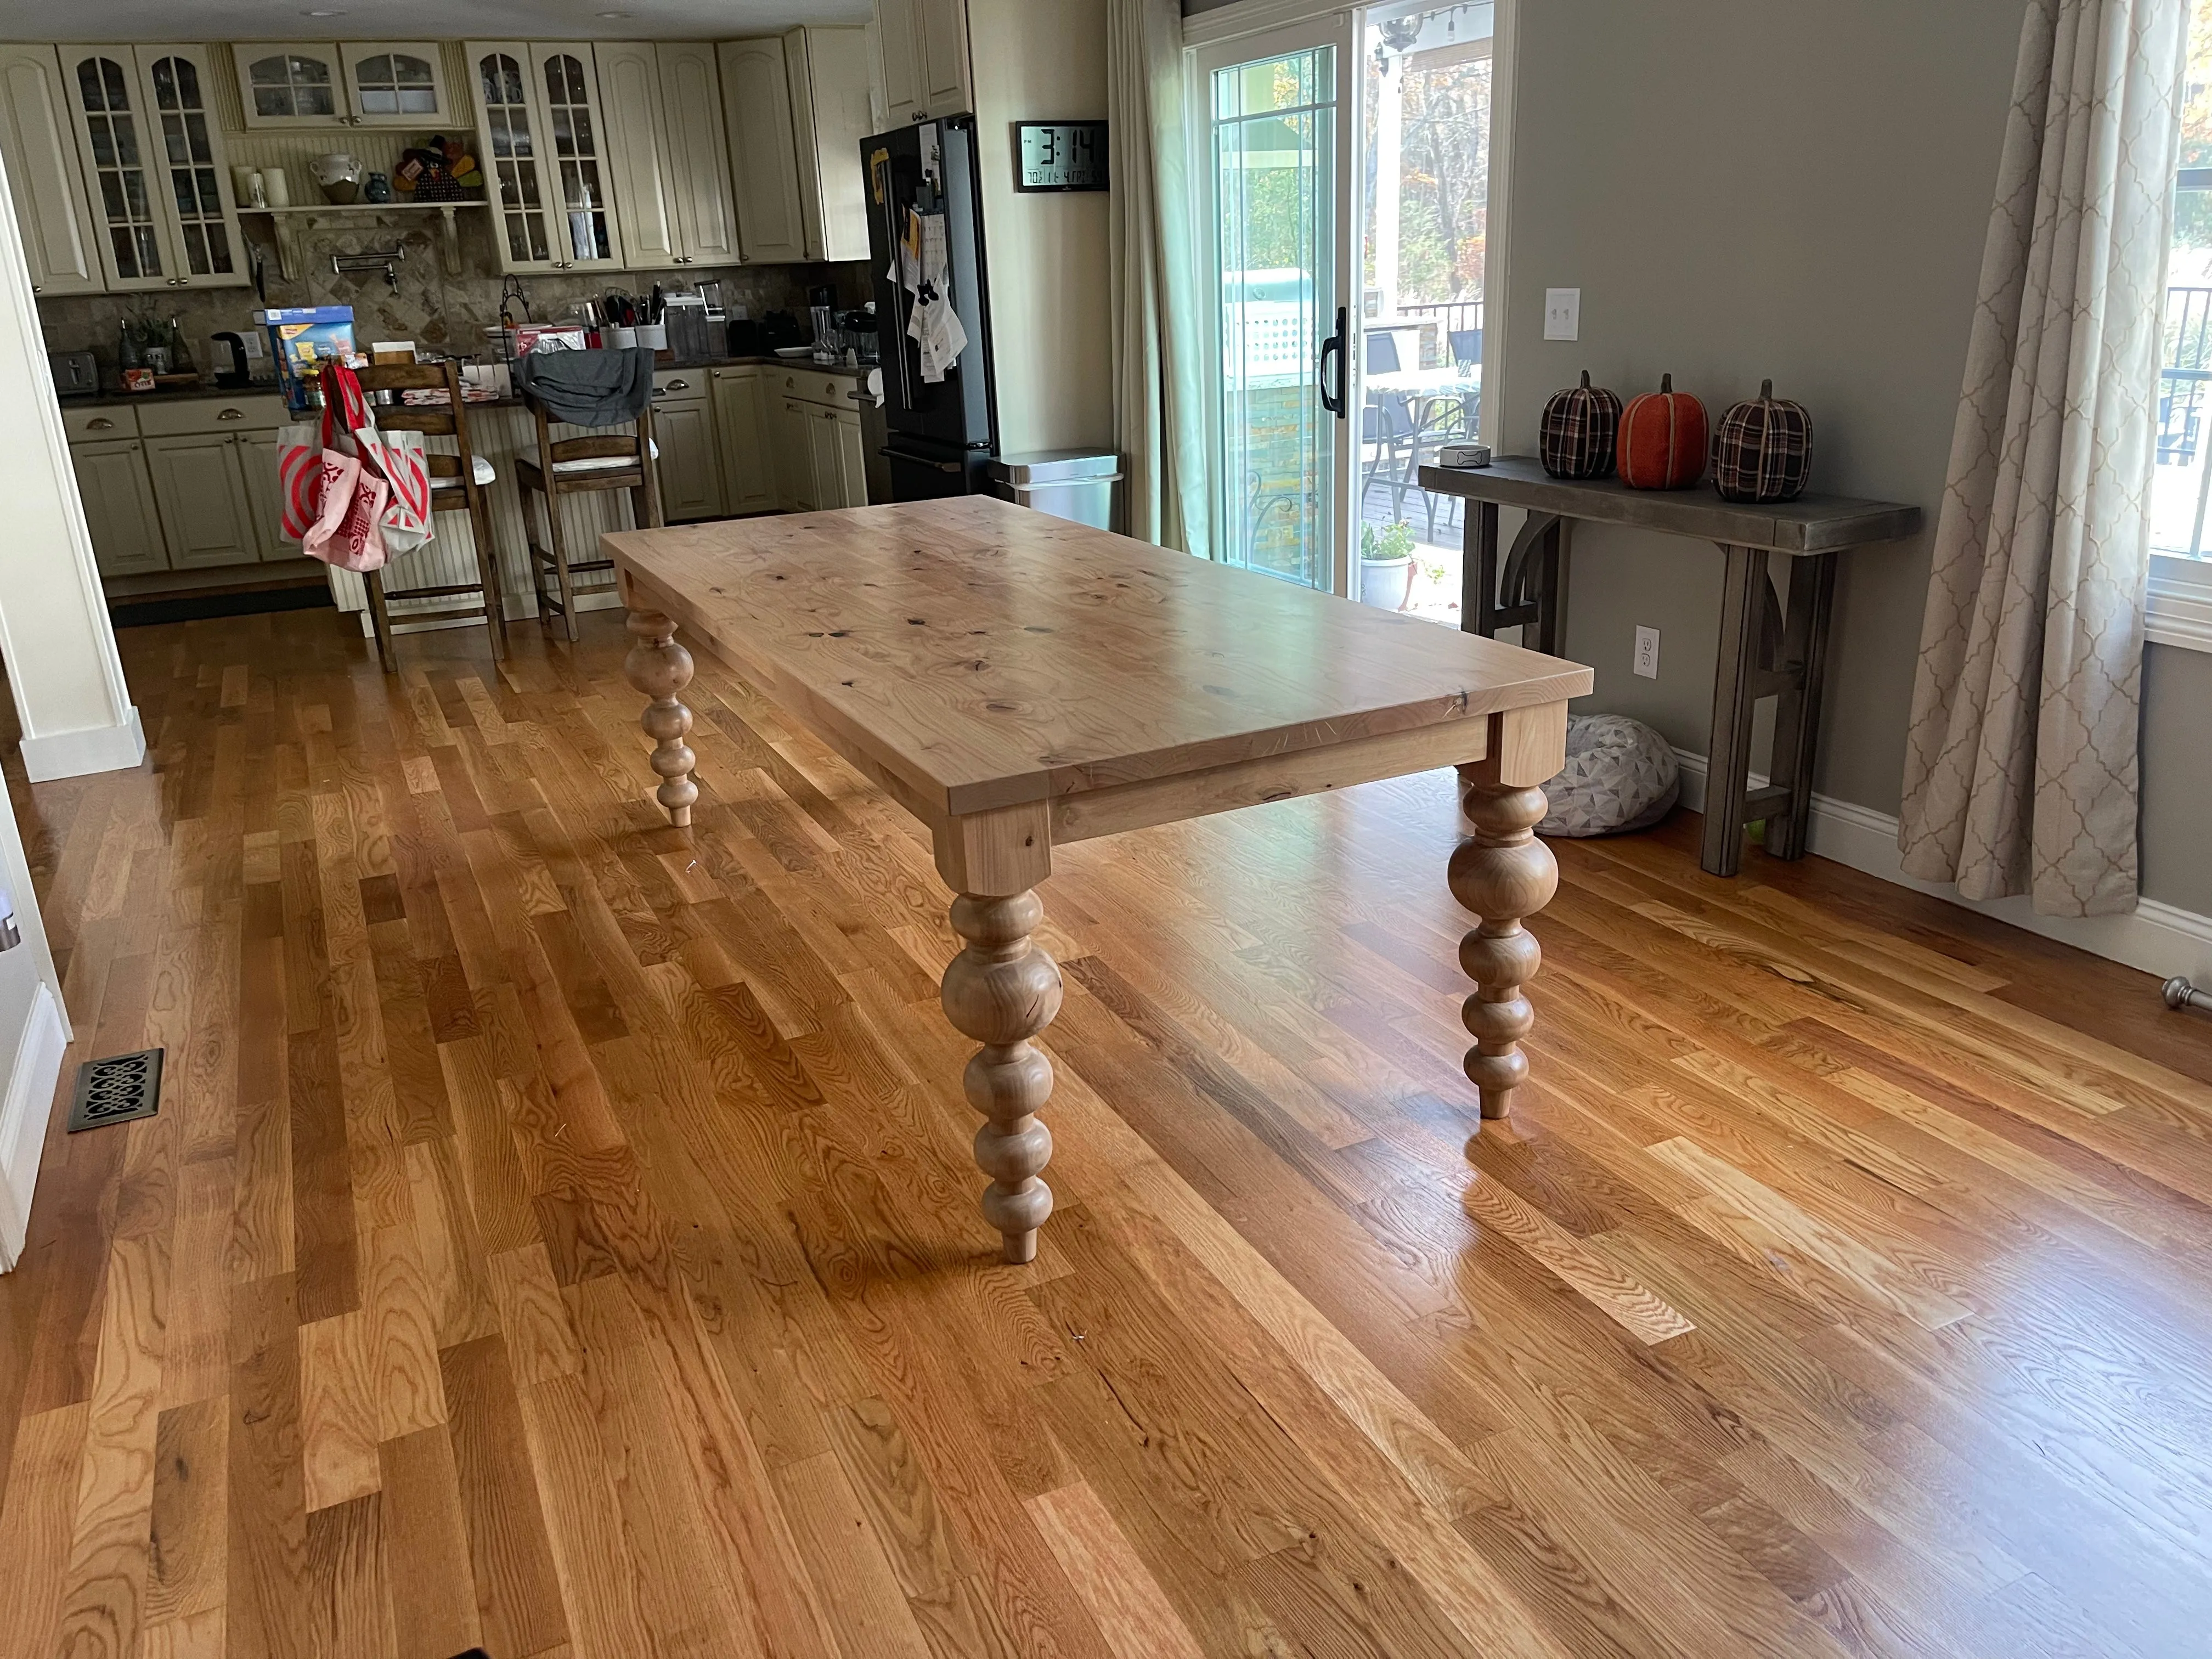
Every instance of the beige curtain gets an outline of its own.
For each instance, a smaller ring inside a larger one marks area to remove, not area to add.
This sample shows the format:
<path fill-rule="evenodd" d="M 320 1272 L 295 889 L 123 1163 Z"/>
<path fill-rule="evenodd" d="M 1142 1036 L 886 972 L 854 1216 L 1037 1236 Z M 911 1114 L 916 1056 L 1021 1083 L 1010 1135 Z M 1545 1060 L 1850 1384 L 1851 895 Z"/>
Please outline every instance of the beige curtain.
<path fill-rule="evenodd" d="M 1177 0 L 1108 0 L 1108 109 L 1112 193 L 1109 204 L 1114 405 L 1118 447 L 1123 453 L 1128 534 L 1203 556 L 1207 552 L 1196 286 L 1187 189 L 1181 9 Z"/>
<path fill-rule="evenodd" d="M 2033 0 L 2028 7 L 1934 554 L 1909 736 L 1899 844 L 1906 872 L 1978 899 L 2027 892 L 2042 915 L 2083 915 L 2128 911 L 2136 903 L 2137 738 L 2157 379 L 2189 0 Z"/>

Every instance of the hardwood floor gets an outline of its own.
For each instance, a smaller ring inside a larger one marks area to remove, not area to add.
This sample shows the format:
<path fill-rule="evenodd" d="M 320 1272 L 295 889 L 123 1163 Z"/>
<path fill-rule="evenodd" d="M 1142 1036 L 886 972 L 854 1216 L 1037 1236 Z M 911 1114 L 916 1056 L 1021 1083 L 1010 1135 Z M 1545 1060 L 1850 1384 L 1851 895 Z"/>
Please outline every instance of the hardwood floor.
<path fill-rule="evenodd" d="M 661 821 L 611 615 L 571 651 L 519 626 L 505 683 L 475 631 L 403 639 L 396 681 L 337 617 L 311 612 L 126 630 L 121 642 L 156 759 L 141 772 L 14 789 L 85 1056 L 161 1043 L 170 1068 L 160 1117 L 49 1143 L 24 1265 L 0 1283 L 0 1656 L 605 1656 L 1137 1659 L 1547 1655 L 2186 1655 L 2212 1645 L 2212 1025 L 2159 1010 L 2147 979 L 1814 860 L 1705 878 L 1690 818 L 1649 837 L 1557 846 L 1565 879 L 1544 916 L 1533 1085 L 1480 1136 L 1461 1058 L 1448 773 L 1082 844 L 1059 854 L 1042 935 L 1068 981 L 1053 1052 L 1055 1212 L 1033 1267 L 997 1263 L 936 980 L 957 944 L 917 829 L 706 657 L 691 691 L 703 795 L 689 836 Z"/>

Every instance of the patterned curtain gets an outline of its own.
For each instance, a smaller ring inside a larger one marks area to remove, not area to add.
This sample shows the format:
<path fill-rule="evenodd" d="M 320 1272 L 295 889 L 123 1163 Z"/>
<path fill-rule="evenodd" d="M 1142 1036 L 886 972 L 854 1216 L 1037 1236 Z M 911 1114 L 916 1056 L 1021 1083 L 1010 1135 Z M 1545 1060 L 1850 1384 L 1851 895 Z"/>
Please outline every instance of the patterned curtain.
<path fill-rule="evenodd" d="M 1123 455 L 1128 535 L 1205 556 L 1207 535 L 1195 272 L 1188 216 L 1180 5 L 1177 0 L 1109 0 L 1107 13 L 1107 85 L 1111 196 L 1109 204 L 1112 345 L 1116 442 Z"/>
<path fill-rule="evenodd" d="M 2139 694 L 2166 252 L 2169 242 L 2189 0 L 2033 0 L 2028 7 L 1934 554 L 1908 741 L 1899 845 L 1907 872 L 1981 899 L 2029 892 L 2039 914 L 2079 916 L 2127 911 L 2136 905 Z"/>

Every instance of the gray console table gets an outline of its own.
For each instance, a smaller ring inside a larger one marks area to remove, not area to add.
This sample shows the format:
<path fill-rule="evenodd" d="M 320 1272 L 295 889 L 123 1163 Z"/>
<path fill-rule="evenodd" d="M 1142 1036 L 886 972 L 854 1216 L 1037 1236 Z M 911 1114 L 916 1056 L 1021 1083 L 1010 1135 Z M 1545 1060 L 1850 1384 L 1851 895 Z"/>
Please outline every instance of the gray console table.
<path fill-rule="evenodd" d="M 1668 492 L 1628 489 L 1617 477 L 1578 482 L 1553 478 L 1534 458 L 1510 456 L 1483 469 L 1419 468 L 1420 488 L 1469 501 L 1462 580 L 1462 629 L 1492 637 L 1503 627 L 1523 626 L 1522 643 L 1553 656 L 1564 650 L 1564 556 L 1573 520 L 1619 524 L 1713 542 L 1726 559 L 1701 860 L 1705 871 L 1725 877 L 1739 872 L 1746 825 L 1764 820 L 1765 848 L 1776 857 L 1795 860 L 1804 853 L 1838 551 L 1913 535 L 1922 522 L 1917 507 L 1811 494 L 1780 504 L 1725 502 L 1705 488 Z M 1754 706 L 1767 695 L 1778 697 L 1769 784 L 1755 791 L 1748 786 Z M 1767 568 L 1770 552 L 1795 559 L 1786 620 Z M 1528 517 L 1500 563 L 1498 514 L 1501 505 L 1523 508 Z"/>

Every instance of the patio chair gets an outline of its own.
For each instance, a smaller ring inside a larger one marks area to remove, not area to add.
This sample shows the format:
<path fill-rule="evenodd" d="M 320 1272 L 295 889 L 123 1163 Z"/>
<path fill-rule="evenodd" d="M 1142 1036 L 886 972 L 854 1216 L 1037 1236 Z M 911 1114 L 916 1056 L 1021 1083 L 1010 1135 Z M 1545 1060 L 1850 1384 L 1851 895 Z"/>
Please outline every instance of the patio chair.
<path fill-rule="evenodd" d="M 1365 368 L 1368 374 L 1394 374 L 1401 371 L 1401 363 L 1395 331 L 1382 330 L 1368 331 L 1365 335 Z"/>
<path fill-rule="evenodd" d="M 1481 361 L 1482 330 L 1477 329 L 1455 330 L 1448 333 L 1453 362 L 1463 370 L 1480 366 Z"/>

